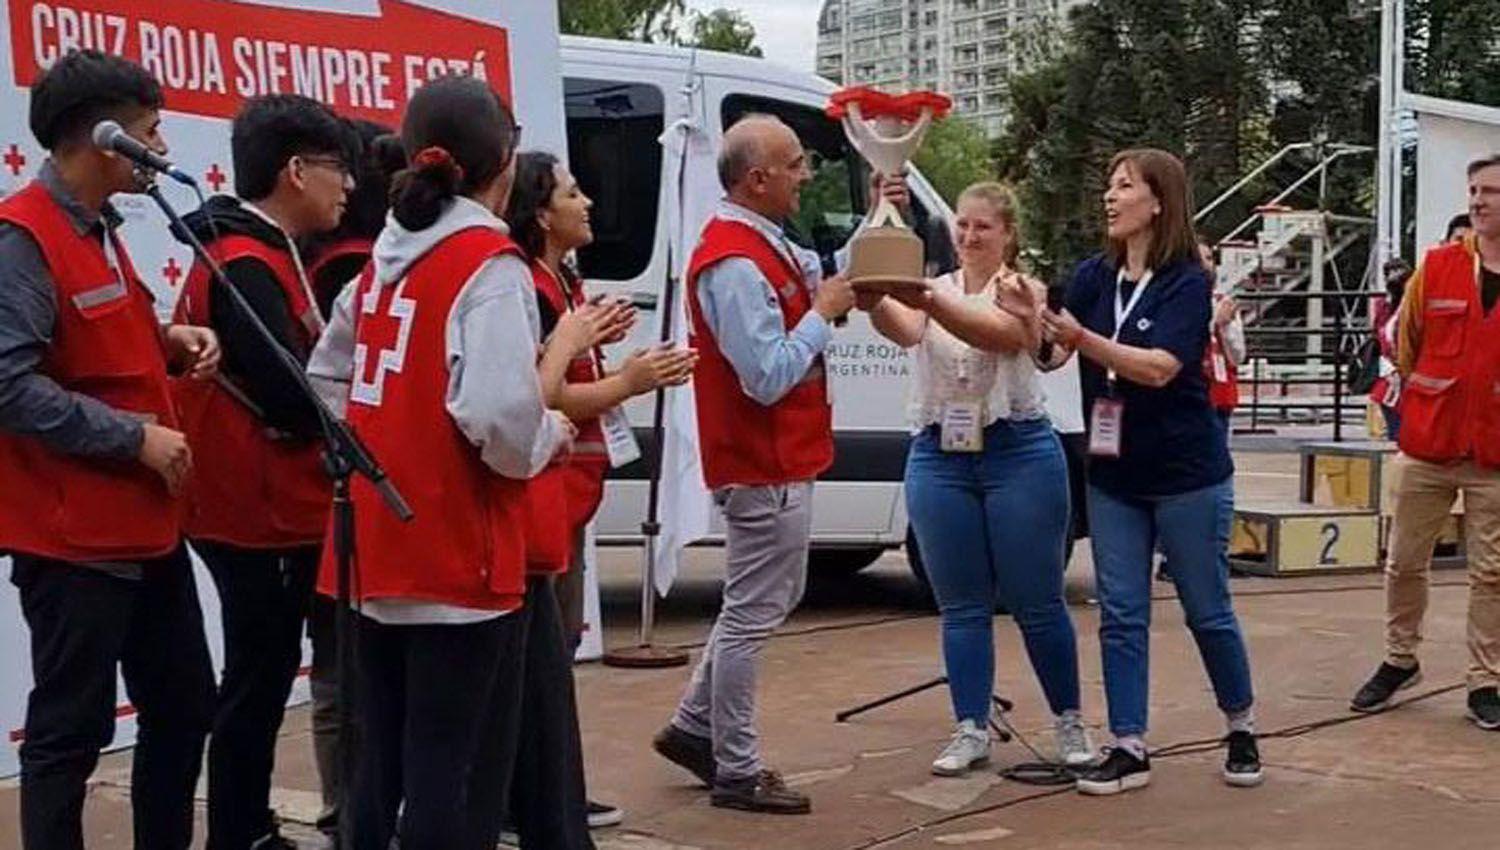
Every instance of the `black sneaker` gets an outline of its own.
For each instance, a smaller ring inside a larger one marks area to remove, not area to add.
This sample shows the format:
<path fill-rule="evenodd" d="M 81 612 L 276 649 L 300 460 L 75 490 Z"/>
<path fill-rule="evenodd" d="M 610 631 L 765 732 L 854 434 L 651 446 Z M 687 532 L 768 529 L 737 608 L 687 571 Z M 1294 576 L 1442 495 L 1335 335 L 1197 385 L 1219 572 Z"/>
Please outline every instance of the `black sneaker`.
<path fill-rule="evenodd" d="M 597 802 L 592 800 L 587 800 L 587 817 L 589 829 L 598 829 L 616 826 L 622 823 L 624 819 L 624 812 L 618 807 Z"/>
<path fill-rule="evenodd" d="M 710 795 L 711 806 L 761 813 L 782 814 L 808 814 L 811 809 L 809 796 L 788 788 L 778 772 L 766 768 L 758 776 L 715 782 Z"/>
<path fill-rule="evenodd" d="M 1500 690 L 1495 687 L 1489 687 L 1471 691 L 1468 695 L 1468 718 L 1482 729 L 1491 731 L 1500 730 Z"/>
<path fill-rule="evenodd" d="M 670 724 L 657 734 L 653 740 L 653 748 L 661 756 L 692 773 L 706 786 L 710 787 L 714 786 L 715 763 L 712 751 L 712 743 L 710 739 L 689 733 Z"/>
<path fill-rule="evenodd" d="M 1384 661 L 1367 682 L 1361 687 L 1352 700 L 1350 706 L 1351 710 L 1363 713 L 1374 713 L 1384 710 L 1397 692 L 1413 686 L 1421 681 L 1420 665 L 1409 668 L 1398 667 Z"/>
<path fill-rule="evenodd" d="M 1076 782 L 1076 787 L 1079 792 L 1087 795 L 1102 796 L 1112 795 L 1144 787 L 1149 784 L 1150 778 L 1149 756 L 1138 758 L 1126 749 L 1117 747 L 1109 750 L 1106 758 L 1102 763 L 1081 773 Z"/>
<path fill-rule="evenodd" d="M 1224 780 L 1229 785 L 1239 787 L 1252 787 L 1262 784 L 1264 777 L 1259 756 L 1256 738 L 1252 733 L 1244 731 L 1230 732 L 1226 739 L 1228 752 L 1223 773 Z"/>

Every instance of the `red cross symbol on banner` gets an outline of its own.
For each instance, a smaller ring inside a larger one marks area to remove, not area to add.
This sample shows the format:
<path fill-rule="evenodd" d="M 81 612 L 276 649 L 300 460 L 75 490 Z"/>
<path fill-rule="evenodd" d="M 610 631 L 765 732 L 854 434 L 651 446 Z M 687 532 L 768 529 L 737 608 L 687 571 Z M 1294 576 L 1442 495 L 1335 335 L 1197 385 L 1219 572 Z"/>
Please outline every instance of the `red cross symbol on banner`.
<path fill-rule="evenodd" d="M 179 266 L 174 258 L 169 258 L 161 271 L 162 275 L 173 289 L 177 288 L 179 279 L 183 274 L 183 269 Z"/>
<path fill-rule="evenodd" d="M 214 163 L 205 175 L 207 181 L 215 193 L 219 192 L 222 186 L 228 179 L 226 174 L 222 171 L 217 163 Z"/>
<path fill-rule="evenodd" d="M 8 151 L 4 156 L 2 161 L 5 166 L 9 168 L 13 176 L 19 176 L 23 167 L 26 165 L 27 159 L 16 144 L 11 144 Z"/>

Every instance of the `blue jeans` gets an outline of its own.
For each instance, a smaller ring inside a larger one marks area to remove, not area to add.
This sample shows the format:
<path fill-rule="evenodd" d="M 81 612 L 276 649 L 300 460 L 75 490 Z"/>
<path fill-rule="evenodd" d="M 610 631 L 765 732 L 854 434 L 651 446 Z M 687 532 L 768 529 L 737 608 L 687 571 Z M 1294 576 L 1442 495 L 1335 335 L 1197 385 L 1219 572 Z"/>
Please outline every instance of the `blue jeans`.
<path fill-rule="evenodd" d="M 985 429 L 983 453 L 943 453 L 935 426 L 914 437 L 905 472 L 905 491 L 909 515 L 941 613 L 943 652 L 956 719 L 984 724 L 988 717 L 994 677 L 993 617 L 997 598 L 1011 611 L 1022 632 L 1029 657 L 1054 714 L 1078 709 L 1080 703 L 1076 638 L 1063 595 L 1063 554 L 1069 519 L 1069 497 L 1064 454 L 1047 420 L 1014 422 L 1001 419 Z"/>
<path fill-rule="evenodd" d="M 1152 555 L 1154 545 L 1160 545 L 1221 710 L 1230 714 L 1248 709 L 1254 701 L 1247 652 L 1232 605 L 1225 557 L 1232 521 L 1233 487 L 1231 478 L 1222 483 L 1186 493 L 1161 497 L 1124 497 L 1090 486 L 1088 503 L 1097 588 L 1101 612 L 1100 640 L 1111 731 L 1117 736 L 1143 735 L 1147 729 Z"/>

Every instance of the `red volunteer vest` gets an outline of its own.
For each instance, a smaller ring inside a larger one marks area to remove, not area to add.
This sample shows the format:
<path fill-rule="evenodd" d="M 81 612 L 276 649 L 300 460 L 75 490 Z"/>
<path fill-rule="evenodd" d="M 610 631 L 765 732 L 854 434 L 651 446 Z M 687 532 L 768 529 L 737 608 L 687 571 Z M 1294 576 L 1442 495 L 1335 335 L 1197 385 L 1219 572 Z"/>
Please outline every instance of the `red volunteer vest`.
<path fill-rule="evenodd" d="M 445 409 L 447 385 L 446 331 L 449 313 L 464 284 L 486 260 L 520 251 L 510 239 L 491 229 L 476 226 L 447 237 L 413 265 L 399 284 L 379 287 L 369 266 L 357 281 L 353 378 L 346 420 L 381 460 L 413 510 L 416 518 L 404 524 L 387 510 L 369 482 L 356 477 L 350 486 L 354 505 L 358 573 L 353 592 L 358 600 L 399 597 L 488 610 L 512 610 L 522 606 L 527 556 L 528 482 L 506 478 L 491 471 Z M 331 596 L 337 590 L 332 545 L 325 545 L 318 590 Z"/>
<path fill-rule="evenodd" d="M 309 283 L 314 289 L 314 293 L 321 303 L 324 298 L 335 298 L 350 281 L 346 280 L 323 281 L 326 269 L 336 262 L 352 257 L 362 257 L 368 259 L 373 250 L 373 240 L 360 237 L 348 237 L 327 245 L 320 250 L 316 260 L 307 267 L 306 272 Z M 333 288 L 332 292 L 321 291 L 324 287 Z"/>
<path fill-rule="evenodd" d="M 117 410 L 168 427 L 178 427 L 169 391 L 164 351 L 152 296 L 135 272 L 118 239 L 112 244 L 121 268 L 113 270 L 100 242 L 77 233 L 64 211 L 40 182 L 34 182 L 0 202 L 0 219 L 26 230 L 38 245 L 54 280 L 57 310 L 53 339 L 38 369 L 66 390 L 95 398 Z M 69 456 L 50 449 L 38 438 L 0 432 L 0 549 L 72 562 L 148 559 L 168 554 L 181 543 L 180 503 L 171 497 L 159 475 L 138 462 Z"/>
<path fill-rule="evenodd" d="M 1429 252 L 1423 262 L 1422 303 L 1422 321 L 1421 343 L 1413 373 L 1406 377 L 1400 399 L 1401 425 L 1397 440 L 1402 451 L 1412 457 L 1435 463 L 1449 463 L 1469 459 L 1487 469 L 1500 469 L 1500 304 L 1485 316 L 1480 296 L 1478 257 L 1470 243 L 1441 246 Z"/>
<path fill-rule="evenodd" d="M 194 476 L 189 488 L 186 532 L 189 537 L 254 549 L 267 549 L 316 544 L 325 536 L 332 489 L 321 459 L 322 441 L 289 438 L 271 431 L 244 399 L 225 387 L 226 378 L 206 382 L 184 378 L 173 380 L 172 389 L 194 457 Z M 222 266 L 243 258 L 257 259 L 272 270 L 296 322 L 293 332 L 305 351 L 314 346 L 315 313 L 290 255 L 249 236 L 230 235 L 206 246 Z M 210 300 L 219 297 L 206 265 L 194 263 L 176 308 L 176 322 L 198 325 L 210 325 Z"/>
<path fill-rule="evenodd" d="M 687 294 L 692 336 L 690 343 L 700 354 L 694 377 L 702 464 L 707 485 L 712 489 L 732 484 L 763 485 L 813 479 L 831 465 L 833 457 L 832 410 L 828 400 L 822 357 L 818 358 L 807 376 L 780 400 L 771 406 L 763 406 L 746 395 L 732 366 L 720 350 L 699 308 L 698 277 L 708 266 L 732 256 L 752 260 L 775 291 L 786 330 L 792 329 L 811 308 L 812 296 L 800 272 L 764 237 L 748 224 L 717 217 L 709 222 L 691 259 L 687 277 Z"/>
<path fill-rule="evenodd" d="M 1237 368 L 1229 357 L 1218 328 L 1211 328 L 1208 346 L 1205 351 L 1203 366 L 1204 375 L 1208 383 L 1210 401 L 1213 408 L 1222 411 L 1233 411 L 1239 403 Z M 1220 380 L 1216 373 L 1219 368 L 1223 369 L 1224 380 Z"/>
<path fill-rule="evenodd" d="M 562 479 L 567 501 L 568 525 L 574 531 L 589 523 L 602 500 L 604 476 L 610 466 L 601 422 L 598 417 L 575 422 L 578 432 L 571 455 L 550 467 L 543 475 L 557 475 Z M 587 301 L 580 281 L 574 281 L 570 287 L 559 281 L 543 263 L 533 260 L 531 267 L 538 297 L 545 300 L 560 317 L 571 307 L 581 306 Z M 592 354 L 575 358 L 569 365 L 566 375 L 566 382 L 574 385 L 592 383 L 602 378 L 603 353 L 596 349 Z"/>

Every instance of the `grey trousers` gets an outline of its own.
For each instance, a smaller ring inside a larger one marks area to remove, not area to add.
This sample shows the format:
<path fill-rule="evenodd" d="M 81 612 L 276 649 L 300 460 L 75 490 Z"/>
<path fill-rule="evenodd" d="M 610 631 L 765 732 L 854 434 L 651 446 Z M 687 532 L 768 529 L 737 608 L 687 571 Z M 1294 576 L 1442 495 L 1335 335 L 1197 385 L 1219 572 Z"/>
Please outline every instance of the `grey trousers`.
<path fill-rule="evenodd" d="M 754 721 L 757 663 L 763 644 L 797 605 L 805 590 L 811 521 L 812 481 L 777 485 L 725 487 L 714 494 L 727 519 L 726 568 L 722 605 L 699 663 L 672 721 L 681 731 L 711 739 L 719 782 L 757 776 L 762 769 Z"/>

